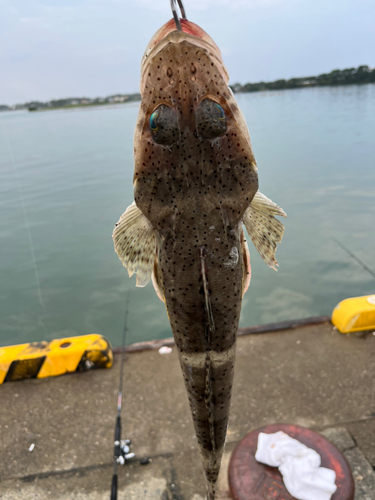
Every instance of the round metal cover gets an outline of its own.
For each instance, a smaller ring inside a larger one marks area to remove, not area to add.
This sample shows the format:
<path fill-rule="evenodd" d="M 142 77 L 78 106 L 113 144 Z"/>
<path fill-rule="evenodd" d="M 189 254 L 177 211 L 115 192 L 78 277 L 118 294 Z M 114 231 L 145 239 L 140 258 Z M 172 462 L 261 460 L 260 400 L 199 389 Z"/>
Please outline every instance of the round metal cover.
<path fill-rule="evenodd" d="M 258 438 L 260 431 L 269 434 L 282 431 L 309 447 L 317 451 L 321 457 L 321 466 L 332 469 L 336 472 L 336 479 L 337 491 L 332 495 L 331 500 L 354 500 L 354 481 L 349 465 L 340 451 L 330 442 L 321 435 L 306 428 L 294 425 L 280 424 L 275 424 L 262 427 L 253 431 L 240 441 L 234 450 L 230 461 L 228 473 L 230 490 L 233 500 L 297 500 L 286 491 L 281 474 L 276 467 L 270 467 L 260 463 L 255 460 Z"/>

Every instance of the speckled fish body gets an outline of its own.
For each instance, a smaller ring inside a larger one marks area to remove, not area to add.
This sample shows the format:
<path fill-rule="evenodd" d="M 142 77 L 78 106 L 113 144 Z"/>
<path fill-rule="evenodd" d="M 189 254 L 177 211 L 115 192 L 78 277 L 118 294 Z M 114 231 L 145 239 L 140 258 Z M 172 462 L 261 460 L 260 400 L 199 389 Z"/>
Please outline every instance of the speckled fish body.
<path fill-rule="evenodd" d="M 134 204 L 129 207 L 116 226 L 114 236 L 116 250 L 130 274 L 137 271 L 137 284 L 142 287 L 151 277 L 158 295 L 165 303 L 178 352 L 207 483 L 207 495 L 210 500 L 215 499 L 215 491 L 227 429 L 234 369 L 236 337 L 243 295 L 250 281 L 250 259 L 242 227 L 245 223 L 256 246 L 268 264 L 274 267 L 276 243 L 281 240 L 282 231 L 273 215 L 286 215 L 280 208 L 258 192 L 257 169 L 246 124 L 228 85 L 228 75 L 219 50 L 211 38 L 193 23 L 182 21 L 183 31 L 177 32 L 171 20 L 152 39 L 142 62 L 141 94 L 142 98 L 135 136 Z M 281 233 L 274 237 L 275 225 Z M 254 199 L 255 209 L 248 210 Z"/>

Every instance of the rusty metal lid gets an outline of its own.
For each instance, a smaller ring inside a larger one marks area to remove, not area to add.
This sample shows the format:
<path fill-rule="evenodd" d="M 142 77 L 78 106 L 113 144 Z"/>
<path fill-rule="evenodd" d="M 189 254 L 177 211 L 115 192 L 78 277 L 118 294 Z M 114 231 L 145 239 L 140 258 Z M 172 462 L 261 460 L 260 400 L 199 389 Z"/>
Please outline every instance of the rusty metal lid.
<path fill-rule="evenodd" d="M 295 425 L 281 424 L 275 424 L 262 427 L 253 431 L 240 441 L 232 453 L 228 473 L 230 490 L 233 500 L 297 500 L 286 491 L 281 474 L 277 468 L 268 466 L 260 463 L 255 460 L 258 438 L 260 431 L 269 434 L 282 431 L 309 447 L 315 450 L 320 454 L 322 467 L 333 469 L 336 473 L 336 481 L 337 489 L 330 500 L 354 500 L 354 483 L 351 470 L 344 456 L 334 445 L 321 435 L 309 429 Z"/>

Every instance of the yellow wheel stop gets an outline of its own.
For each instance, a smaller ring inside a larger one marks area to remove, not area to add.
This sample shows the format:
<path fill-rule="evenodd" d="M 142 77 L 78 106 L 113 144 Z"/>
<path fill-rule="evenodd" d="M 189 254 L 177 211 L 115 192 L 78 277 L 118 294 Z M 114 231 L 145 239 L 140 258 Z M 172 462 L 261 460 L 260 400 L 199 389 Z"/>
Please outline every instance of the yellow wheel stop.
<path fill-rule="evenodd" d="M 342 333 L 347 333 L 375 329 L 375 295 L 368 295 L 370 296 L 365 296 L 346 299 L 338 304 L 333 311 L 332 316 L 332 323 Z"/>
<path fill-rule="evenodd" d="M 98 368 L 110 368 L 114 359 L 110 342 L 98 333 L 83 336 L 73 337 L 58 340 L 37 342 L 6 347 L 0 347 L 0 384 L 10 381 L 32 378 L 43 378 L 60 375 L 77 371 L 83 371 Z"/>

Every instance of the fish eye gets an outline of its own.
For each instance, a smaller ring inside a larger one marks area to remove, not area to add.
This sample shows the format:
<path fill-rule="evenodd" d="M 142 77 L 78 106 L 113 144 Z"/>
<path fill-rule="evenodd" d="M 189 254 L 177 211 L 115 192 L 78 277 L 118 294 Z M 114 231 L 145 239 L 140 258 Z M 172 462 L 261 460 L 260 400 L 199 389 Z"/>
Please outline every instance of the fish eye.
<path fill-rule="evenodd" d="M 170 145 L 177 141 L 179 137 L 179 133 L 177 113 L 174 109 L 166 105 L 162 104 L 157 107 L 150 115 L 149 124 L 150 132 L 155 143 L 166 145 Z"/>
<path fill-rule="evenodd" d="M 212 139 L 221 135 L 226 132 L 226 117 L 225 112 L 221 105 L 214 101 L 206 97 L 199 105 L 196 112 L 196 123 L 198 132 L 203 138 Z"/>
<path fill-rule="evenodd" d="M 214 104 L 219 111 L 220 115 L 219 113 L 219 120 L 225 120 L 225 113 L 221 105 L 215 102 Z"/>
<path fill-rule="evenodd" d="M 152 132 L 156 132 L 158 130 L 157 119 L 157 118 L 159 114 L 158 110 L 157 110 L 153 112 L 150 117 L 150 127 Z"/>

